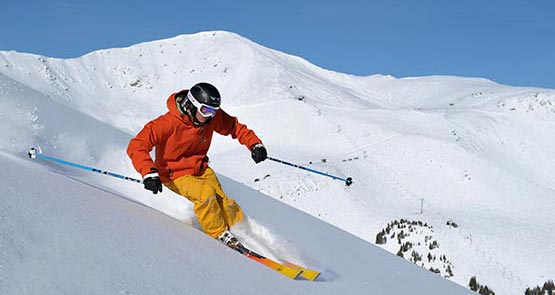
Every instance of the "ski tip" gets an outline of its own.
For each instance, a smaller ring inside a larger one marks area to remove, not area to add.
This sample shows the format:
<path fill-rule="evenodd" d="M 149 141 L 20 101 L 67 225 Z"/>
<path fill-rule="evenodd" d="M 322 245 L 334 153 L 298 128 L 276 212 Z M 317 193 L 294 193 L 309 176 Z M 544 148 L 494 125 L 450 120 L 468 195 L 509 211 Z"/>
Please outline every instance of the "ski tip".
<path fill-rule="evenodd" d="M 309 281 L 314 282 L 318 279 L 321 273 L 320 272 L 312 271 L 303 271 L 303 272 L 301 275 L 302 278 Z"/>
<path fill-rule="evenodd" d="M 31 148 L 28 152 L 28 154 L 29 158 L 33 159 L 36 158 L 37 150 L 35 148 Z"/>
<path fill-rule="evenodd" d="M 319 277 L 321 273 L 317 271 L 301 266 L 298 265 L 285 260 L 283 260 L 283 264 L 288 267 L 301 271 L 299 275 L 301 276 L 299 277 L 310 281 L 314 281 Z"/>
<path fill-rule="evenodd" d="M 313 271 L 315 272 L 308 272 L 303 274 L 303 276 L 307 279 L 311 281 L 316 281 L 319 277 L 322 274 L 319 272 Z"/>
<path fill-rule="evenodd" d="M 279 269 L 275 269 L 280 273 L 290 278 L 290 279 L 297 280 L 303 278 L 303 272 L 304 271 L 286 267 L 283 267 L 278 270 Z"/>

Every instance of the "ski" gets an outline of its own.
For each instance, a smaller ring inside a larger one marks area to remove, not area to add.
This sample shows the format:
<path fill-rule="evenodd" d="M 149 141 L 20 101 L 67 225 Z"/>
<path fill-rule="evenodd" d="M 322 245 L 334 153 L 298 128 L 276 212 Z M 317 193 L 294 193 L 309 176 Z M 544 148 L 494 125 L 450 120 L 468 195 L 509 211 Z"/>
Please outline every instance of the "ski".
<path fill-rule="evenodd" d="M 291 268 L 302 271 L 301 276 L 306 279 L 311 281 L 315 281 L 319 276 L 321 273 L 317 271 L 301 266 L 295 264 L 285 260 L 283 260 L 283 265 L 284 265 Z"/>
<path fill-rule="evenodd" d="M 219 240 L 232 249 L 238 252 L 244 256 L 265 266 L 294 280 L 300 277 L 308 280 L 313 281 L 321 274 L 313 270 L 302 267 L 284 260 L 278 260 L 284 262 L 282 263 L 278 262 L 264 256 L 246 247 L 240 242 L 235 239 L 229 232 L 227 235 L 223 235 L 218 238 Z M 302 274 L 306 271 L 306 274 Z"/>
<path fill-rule="evenodd" d="M 251 250 L 244 248 L 245 251 L 243 253 L 239 252 L 250 259 L 268 267 L 292 279 L 297 279 L 303 272 L 303 270 L 291 267 L 272 260 L 261 255 Z"/>

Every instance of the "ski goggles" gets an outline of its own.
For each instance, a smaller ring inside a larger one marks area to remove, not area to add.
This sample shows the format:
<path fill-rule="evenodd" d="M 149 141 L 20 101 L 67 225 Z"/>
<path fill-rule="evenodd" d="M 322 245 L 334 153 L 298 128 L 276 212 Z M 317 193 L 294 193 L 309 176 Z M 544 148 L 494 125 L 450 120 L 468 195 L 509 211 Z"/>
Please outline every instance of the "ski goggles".
<path fill-rule="evenodd" d="M 215 107 L 204 104 L 197 101 L 191 93 L 190 90 L 187 95 L 187 98 L 193 105 L 197 110 L 203 117 L 208 118 L 215 116 L 217 111 L 220 107 Z"/>

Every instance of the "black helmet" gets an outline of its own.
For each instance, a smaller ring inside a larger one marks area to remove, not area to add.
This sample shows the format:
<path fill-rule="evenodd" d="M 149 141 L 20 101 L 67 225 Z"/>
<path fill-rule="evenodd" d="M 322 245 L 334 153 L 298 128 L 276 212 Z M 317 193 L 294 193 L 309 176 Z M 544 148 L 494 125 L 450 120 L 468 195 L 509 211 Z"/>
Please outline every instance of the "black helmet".
<path fill-rule="evenodd" d="M 199 103 L 208 105 L 212 107 L 219 108 L 221 103 L 221 97 L 219 92 L 216 87 L 211 84 L 202 82 L 194 85 L 189 91 L 192 95 Z"/>
<path fill-rule="evenodd" d="M 204 124 L 207 124 L 217 111 L 220 108 L 221 100 L 220 94 L 216 87 L 208 83 L 203 82 L 194 85 L 187 93 L 186 95 L 178 95 L 178 104 L 181 108 L 181 111 L 188 114 L 196 125 L 203 125 L 196 119 L 196 115 L 200 108 L 200 114 L 207 119 Z"/>

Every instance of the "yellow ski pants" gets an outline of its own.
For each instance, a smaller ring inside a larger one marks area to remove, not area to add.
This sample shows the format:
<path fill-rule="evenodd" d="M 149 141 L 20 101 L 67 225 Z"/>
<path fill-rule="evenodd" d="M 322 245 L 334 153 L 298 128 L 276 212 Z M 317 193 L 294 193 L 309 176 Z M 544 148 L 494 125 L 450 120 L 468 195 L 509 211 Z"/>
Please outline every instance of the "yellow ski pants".
<path fill-rule="evenodd" d="M 204 232 L 213 238 L 217 238 L 227 229 L 243 219 L 243 214 L 241 208 L 237 205 L 233 199 L 227 197 L 222 188 L 213 170 L 209 166 L 201 176 L 186 175 L 163 184 L 168 188 L 178 194 L 183 196 L 189 200 L 194 204 L 194 212 Z"/>

